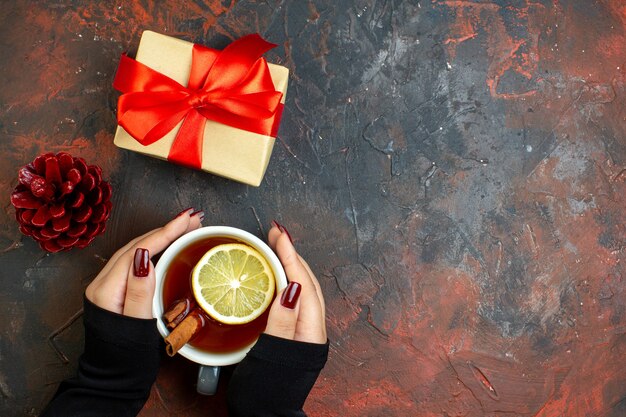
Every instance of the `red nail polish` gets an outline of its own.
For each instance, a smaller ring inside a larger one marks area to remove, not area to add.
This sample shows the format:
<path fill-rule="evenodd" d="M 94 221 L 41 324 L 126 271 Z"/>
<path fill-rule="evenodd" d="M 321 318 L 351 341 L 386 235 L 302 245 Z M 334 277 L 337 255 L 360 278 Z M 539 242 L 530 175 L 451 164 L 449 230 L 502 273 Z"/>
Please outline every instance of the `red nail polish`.
<path fill-rule="evenodd" d="M 182 211 L 175 216 L 175 218 L 177 218 L 183 215 L 191 210 L 193 210 L 193 207 L 190 207 Z"/>
<path fill-rule="evenodd" d="M 283 293 L 280 301 L 281 305 L 285 307 L 290 309 L 294 309 L 299 298 L 301 291 L 301 285 L 297 282 L 292 281 L 287 286 Z"/>
<path fill-rule="evenodd" d="M 150 262 L 149 252 L 147 249 L 139 248 L 135 252 L 133 268 L 134 266 L 134 275 L 141 278 L 148 276 L 149 272 L 149 260 Z"/>
<path fill-rule="evenodd" d="M 288 237 L 291 243 L 293 244 L 293 240 L 290 234 L 287 229 L 283 226 L 281 225 L 279 228 L 281 232 L 285 233 Z"/>
<path fill-rule="evenodd" d="M 195 212 L 191 213 L 190 217 L 198 216 L 201 222 L 204 219 L 205 215 L 204 211 L 200 210 L 196 211 L 193 211 Z"/>
<path fill-rule="evenodd" d="M 276 227 L 282 232 L 280 233 L 285 233 L 288 237 L 291 243 L 293 244 L 293 240 L 290 234 L 286 228 L 275 220 L 272 220 L 272 224 Z"/>

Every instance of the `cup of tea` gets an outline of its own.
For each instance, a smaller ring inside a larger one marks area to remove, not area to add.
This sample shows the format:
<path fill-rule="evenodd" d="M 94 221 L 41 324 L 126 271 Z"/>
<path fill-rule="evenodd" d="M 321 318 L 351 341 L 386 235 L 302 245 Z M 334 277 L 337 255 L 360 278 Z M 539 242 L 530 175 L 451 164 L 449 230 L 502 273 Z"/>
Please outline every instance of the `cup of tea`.
<path fill-rule="evenodd" d="M 176 352 L 200 365 L 196 390 L 203 395 L 211 395 L 216 392 L 220 367 L 235 364 L 241 361 L 256 342 L 259 336 L 265 329 L 270 308 L 268 306 L 265 311 L 252 321 L 242 324 L 226 324 L 213 318 L 203 310 L 195 298 L 192 286 L 193 270 L 206 253 L 217 246 L 235 243 L 246 245 L 262 256 L 273 273 L 275 285 L 274 296 L 287 286 L 287 279 L 279 259 L 266 243 L 255 236 L 243 230 L 225 226 L 210 226 L 197 229 L 184 235 L 172 243 L 161 256 L 155 267 L 156 285 L 153 303 L 153 314 L 157 321 L 157 328 L 164 339 L 173 336 L 172 326 L 182 326 L 178 329 L 193 327 L 193 337 Z"/>

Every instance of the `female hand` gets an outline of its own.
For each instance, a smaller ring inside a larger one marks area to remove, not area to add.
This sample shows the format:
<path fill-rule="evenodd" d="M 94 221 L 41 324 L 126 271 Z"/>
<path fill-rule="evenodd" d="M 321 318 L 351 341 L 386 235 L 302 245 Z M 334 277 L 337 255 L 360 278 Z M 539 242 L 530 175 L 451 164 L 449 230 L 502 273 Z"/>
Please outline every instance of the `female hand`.
<path fill-rule="evenodd" d="M 155 287 L 154 267 L 150 258 L 164 250 L 175 240 L 182 235 L 198 228 L 204 216 L 203 211 L 195 211 L 191 208 L 182 212 L 175 218 L 163 227 L 151 231 L 133 240 L 116 252 L 107 263 L 103 269 L 85 290 L 86 298 L 101 308 L 120 314 L 137 318 L 152 319 L 152 303 Z"/>
<path fill-rule="evenodd" d="M 271 307 L 265 332 L 267 334 L 287 339 L 305 342 L 323 344 L 327 342 L 327 338 L 325 318 L 325 305 L 323 295 L 319 283 L 308 265 L 297 253 L 292 243 L 288 232 L 284 227 L 275 222 L 269 233 L 268 238 L 270 247 L 276 252 L 284 268 L 290 284 L 282 291 L 277 296 Z"/>

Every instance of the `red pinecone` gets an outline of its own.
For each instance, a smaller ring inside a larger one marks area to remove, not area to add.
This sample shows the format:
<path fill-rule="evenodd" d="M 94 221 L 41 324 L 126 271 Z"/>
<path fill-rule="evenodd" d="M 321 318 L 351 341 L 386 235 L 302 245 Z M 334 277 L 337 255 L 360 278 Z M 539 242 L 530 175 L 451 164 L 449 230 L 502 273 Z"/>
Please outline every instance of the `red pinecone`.
<path fill-rule="evenodd" d="M 110 217 L 112 205 L 110 201 L 111 187 L 107 182 L 102 180 L 102 172 L 100 167 L 86 164 L 85 159 L 73 157 L 67 153 L 61 152 L 56 154 L 50 153 L 41 155 L 19 170 L 18 178 L 19 182 L 11 196 L 11 202 L 16 209 L 16 217 L 22 233 L 35 239 L 43 249 L 49 252 L 57 252 L 75 247 L 84 248 L 99 234 L 105 231 L 106 220 Z"/>

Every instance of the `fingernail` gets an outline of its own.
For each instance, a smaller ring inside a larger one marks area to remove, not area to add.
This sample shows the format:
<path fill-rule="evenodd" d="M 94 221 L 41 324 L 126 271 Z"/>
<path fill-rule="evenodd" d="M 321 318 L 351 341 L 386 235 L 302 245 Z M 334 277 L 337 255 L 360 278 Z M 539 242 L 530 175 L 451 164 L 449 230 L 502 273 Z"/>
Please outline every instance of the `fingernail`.
<path fill-rule="evenodd" d="M 301 292 L 301 286 L 299 283 L 291 281 L 288 285 L 283 293 L 280 301 L 281 305 L 285 307 L 290 309 L 294 309 L 295 307 Z"/>
<path fill-rule="evenodd" d="M 291 243 L 293 244 L 293 240 L 290 234 L 286 228 L 275 220 L 272 220 L 272 224 L 276 227 L 282 232 L 280 233 L 285 233 L 288 237 Z"/>
<path fill-rule="evenodd" d="M 200 210 L 196 211 L 193 211 L 195 212 L 191 213 L 190 217 L 198 216 L 201 222 L 204 219 L 205 215 L 204 211 Z"/>
<path fill-rule="evenodd" d="M 177 218 L 183 215 L 191 210 L 193 210 L 193 207 L 190 207 L 182 211 L 175 216 L 175 218 Z"/>
<path fill-rule="evenodd" d="M 137 277 L 144 277 L 148 276 L 149 272 L 149 260 L 150 262 L 149 253 L 148 249 L 138 248 L 135 253 L 134 260 L 134 275 Z"/>

